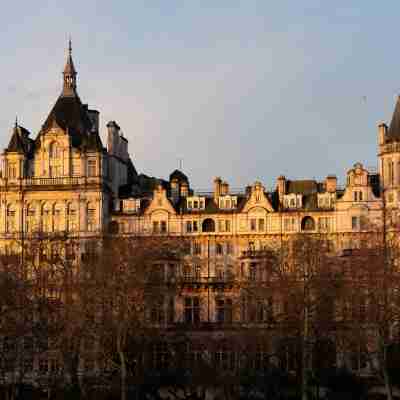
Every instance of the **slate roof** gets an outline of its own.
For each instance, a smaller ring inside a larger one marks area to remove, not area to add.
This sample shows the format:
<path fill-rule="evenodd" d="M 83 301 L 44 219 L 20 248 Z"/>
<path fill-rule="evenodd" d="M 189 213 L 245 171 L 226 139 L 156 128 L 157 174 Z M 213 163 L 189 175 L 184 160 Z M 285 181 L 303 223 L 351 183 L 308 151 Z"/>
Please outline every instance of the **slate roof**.
<path fill-rule="evenodd" d="M 13 132 L 8 145 L 5 151 L 8 152 L 13 152 L 22 153 L 26 155 L 30 155 L 32 151 L 33 147 L 33 140 L 29 138 L 30 132 L 26 129 L 16 124 L 14 128 L 13 127 Z"/>
<path fill-rule="evenodd" d="M 400 95 L 397 100 L 392 118 L 386 137 L 388 141 L 395 141 L 400 140 Z"/>
<path fill-rule="evenodd" d="M 88 114 L 87 107 L 83 105 L 78 95 L 77 94 L 73 96 L 65 96 L 61 95 L 56 102 L 49 114 L 42 128 L 42 132 L 48 130 L 55 124 L 58 126 L 71 136 L 73 147 L 83 147 L 90 150 L 103 150 L 103 146 L 98 132 L 92 132 L 92 124 Z"/>
<path fill-rule="evenodd" d="M 288 194 L 293 193 L 307 195 L 312 193 L 316 193 L 322 190 L 320 186 L 321 186 L 317 181 L 313 180 L 293 180 L 295 181 L 288 180 L 287 183 L 287 192 Z"/>
<path fill-rule="evenodd" d="M 181 182 L 189 182 L 188 177 L 181 171 L 177 169 L 171 173 L 169 177 L 169 181 L 172 181 L 172 179 L 176 179 Z"/>

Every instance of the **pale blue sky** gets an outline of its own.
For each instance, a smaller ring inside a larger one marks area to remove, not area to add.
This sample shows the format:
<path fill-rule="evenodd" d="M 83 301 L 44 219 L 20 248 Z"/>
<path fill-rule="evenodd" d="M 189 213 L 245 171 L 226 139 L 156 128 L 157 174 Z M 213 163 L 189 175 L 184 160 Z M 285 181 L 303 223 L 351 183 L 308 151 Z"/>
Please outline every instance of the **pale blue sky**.
<path fill-rule="evenodd" d="M 389 122 L 396 96 L 400 91 L 400 58 L 396 49 L 399 33 L 400 1 L 301 0 L 221 1 L 215 0 L 109 1 L 77 0 L 27 1 L 15 0 L 3 6 L 0 18 L 2 56 L 0 66 L 1 82 L 0 144 L 3 148 L 7 143 L 16 113 L 21 124 L 36 135 L 61 90 L 61 72 L 64 65 L 68 35 L 72 34 L 74 59 L 78 72 L 78 90 L 82 100 L 100 111 L 103 139 L 107 120 L 116 120 L 130 141 L 130 151 L 138 171 L 166 178 L 183 157 L 184 169 L 195 188 L 209 188 L 214 176 L 223 176 L 233 187 L 244 186 L 259 179 L 270 189 L 279 174 L 294 178 L 322 178 L 329 174 L 337 174 L 342 181 L 346 169 L 358 160 L 370 166 L 376 166 L 376 126 L 381 120 Z"/>

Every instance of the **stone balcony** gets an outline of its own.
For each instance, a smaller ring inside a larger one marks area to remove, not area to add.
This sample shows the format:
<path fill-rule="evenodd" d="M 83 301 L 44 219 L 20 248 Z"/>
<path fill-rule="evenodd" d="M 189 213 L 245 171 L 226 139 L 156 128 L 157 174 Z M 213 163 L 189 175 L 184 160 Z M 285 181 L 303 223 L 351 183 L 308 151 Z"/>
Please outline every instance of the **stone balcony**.
<path fill-rule="evenodd" d="M 44 187 L 63 186 L 75 186 L 93 184 L 98 184 L 102 182 L 103 178 L 101 177 L 72 177 L 66 176 L 64 177 L 32 177 L 19 179 L 19 178 L 11 179 L 13 178 L 0 178 L 0 187 L 6 187 L 13 188 L 11 187 L 22 188 Z"/>

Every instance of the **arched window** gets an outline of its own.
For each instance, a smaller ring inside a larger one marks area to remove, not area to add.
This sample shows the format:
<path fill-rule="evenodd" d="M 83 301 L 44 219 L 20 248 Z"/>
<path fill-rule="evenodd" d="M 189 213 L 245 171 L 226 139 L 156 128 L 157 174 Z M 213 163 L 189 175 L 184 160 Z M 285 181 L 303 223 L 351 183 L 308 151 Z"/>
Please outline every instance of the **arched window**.
<path fill-rule="evenodd" d="M 54 208 L 54 230 L 56 231 L 60 231 L 62 227 L 62 223 L 63 217 L 62 212 L 63 214 L 63 208 L 61 204 L 56 204 Z"/>
<path fill-rule="evenodd" d="M 214 220 L 210 218 L 207 218 L 203 221 L 202 226 L 202 231 L 205 232 L 215 232 L 215 222 Z"/>
<path fill-rule="evenodd" d="M 29 204 L 27 207 L 26 216 L 26 228 L 27 232 L 32 232 L 36 230 L 36 212 L 35 208 L 33 204 Z"/>
<path fill-rule="evenodd" d="M 304 217 L 301 223 L 301 229 L 304 231 L 311 231 L 315 230 L 315 222 L 313 218 L 309 216 L 305 217 Z"/>
<path fill-rule="evenodd" d="M 45 203 L 42 208 L 42 228 L 43 232 L 51 232 L 52 230 L 52 208 L 50 204 L 49 203 Z"/>
<path fill-rule="evenodd" d="M 51 159 L 58 158 L 59 156 L 59 147 L 57 143 L 56 142 L 52 142 L 49 147 L 49 158 L 53 158 Z"/>

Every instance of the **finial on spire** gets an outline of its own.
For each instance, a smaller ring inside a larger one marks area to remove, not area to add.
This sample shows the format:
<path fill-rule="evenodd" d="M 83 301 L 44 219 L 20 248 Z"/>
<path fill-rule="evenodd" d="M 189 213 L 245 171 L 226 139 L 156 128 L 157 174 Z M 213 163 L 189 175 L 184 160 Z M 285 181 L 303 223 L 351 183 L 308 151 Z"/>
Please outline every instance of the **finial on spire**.
<path fill-rule="evenodd" d="M 69 56 L 72 56 L 72 43 L 71 36 L 69 36 L 68 47 Z"/>
<path fill-rule="evenodd" d="M 18 117 L 16 114 L 15 122 L 15 126 L 17 129 L 18 125 Z"/>

